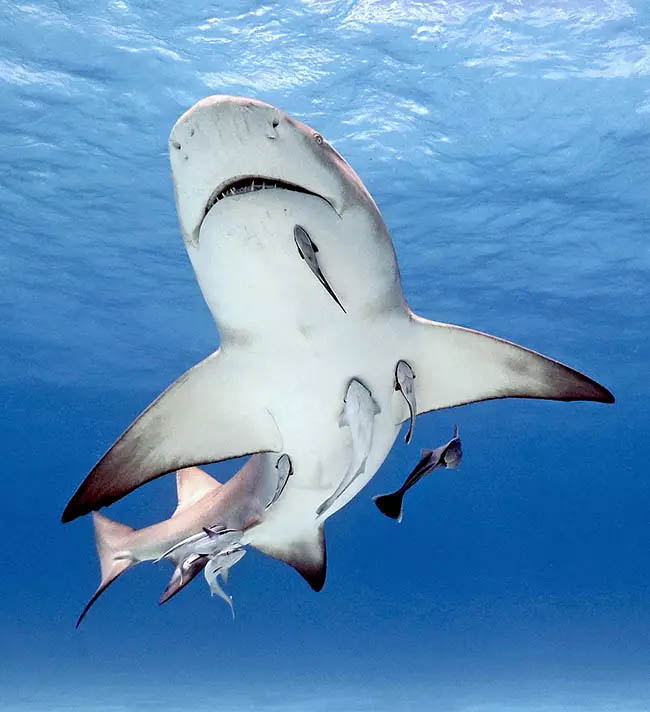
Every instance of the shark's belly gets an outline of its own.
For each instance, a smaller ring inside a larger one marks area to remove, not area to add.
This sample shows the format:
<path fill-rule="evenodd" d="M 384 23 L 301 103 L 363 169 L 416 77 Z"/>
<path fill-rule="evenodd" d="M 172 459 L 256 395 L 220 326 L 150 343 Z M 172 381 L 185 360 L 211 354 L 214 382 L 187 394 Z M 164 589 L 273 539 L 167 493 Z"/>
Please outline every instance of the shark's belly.
<path fill-rule="evenodd" d="M 400 315 L 367 325 L 362 329 L 350 322 L 345 328 L 324 329 L 288 350 L 269 335 L 269 353 L 257 350 L 256 367 L 247 363 L 247 369 L 268 394 L 267 407 L 275 421 L 282 438 L 282 451 L 290 455 L 293 472 L 282 495 L 265 516 L 264 522 L 254 531 L 257 541 L 264 537 L 277 541 L 278 537 L 292 539 L 296 532 L 314 526 L 319 506 L 339 485 L 354 456 L 350 428 L 340 422 L 346 391 L 352 379 L 357 379 L 367 387 L 381 411 L 373 419 L 372 441 L 364 469 L 321 517 L 325 519 L 349 502 L 371 479 L 384 461 L 408 412 L 404 399 L 395 389 L 395 366 L 400 357 L 400 332 L 407 327 Z"/>
<path fill-rule="evenodd" d="M 290 456 L 294 471 L 283 493 L 256 529 L 256 535 L 290 536 L 296 529 L 313 527 L 319 505 L 336 489 L 353 457 L 350 428 L 339 423 L 349 382 L 355 377 L 368 388 L 381 410 L 374 418 L 372 442 L 364 469 L 322 517 L 327 517 L 345 505 L 370 480 L 389 452 L 407 410 L 402 397 L 394 392 L 395 369 L 409 322 L 392 245 L 380 217 L 350 210 L 343 220 L 321 198 L 282 190 L 269 190 L 231 198 L 216 205 L 205 218 L 198 243 L 187 248 L 204 297 L 220 329 L 222 351 L 241 372 L 241 376 L 261 397 L 277 425 L 282 441 L 282 451 Z M 293 237 L 296 224 L 305 230 L 315 245 L 319 266 L 340 303 L 329 294 L 301 254 Z"/>

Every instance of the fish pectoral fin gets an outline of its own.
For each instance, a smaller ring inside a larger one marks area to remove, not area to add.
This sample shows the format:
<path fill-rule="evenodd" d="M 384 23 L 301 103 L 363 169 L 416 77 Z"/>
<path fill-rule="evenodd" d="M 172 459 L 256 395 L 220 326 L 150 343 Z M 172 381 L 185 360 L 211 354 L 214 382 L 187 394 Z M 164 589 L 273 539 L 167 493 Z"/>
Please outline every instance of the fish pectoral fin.
<path fill-rule="evenodd" d="M 417 375 L 417 413 L 421 413 L 483 400 L 510 397 L 547 399 L 564 401 L 589 400 L 607 403 L 614 402 L 614 398 L 608 390 L 588 377 L 565 365 L 518 345 L 487 334 L 452 325 L 434 322 L 411 315 L 411 339 L 405 345 L 405 358 Z"/>
<path fill-rule="evenodd" d="M 263 399 L 241 371 L 237 355 L 232 359 L 220 350 L 189 370 L 156 399 L 129 427 L 95 466 L 74 494 L 63 513 L 62 521 L 66 522 L 113 503 L 139 486 L 161 475 L 194 465 L 209 463 L 263 451 L 282 451 L 282 439 L 276 424 Z"/>
<path fill-rule="evenodd" d="M 255 548 L 271 557 L 289 564 L 305 579 L 314 591 L 319 591 L 323 588 L 326 577 L 326 545 L 323 524 L 303 533 L 301 537 L 285 543 L 272 542 L 259 544 L 255 543 L 250 544 Z"/>

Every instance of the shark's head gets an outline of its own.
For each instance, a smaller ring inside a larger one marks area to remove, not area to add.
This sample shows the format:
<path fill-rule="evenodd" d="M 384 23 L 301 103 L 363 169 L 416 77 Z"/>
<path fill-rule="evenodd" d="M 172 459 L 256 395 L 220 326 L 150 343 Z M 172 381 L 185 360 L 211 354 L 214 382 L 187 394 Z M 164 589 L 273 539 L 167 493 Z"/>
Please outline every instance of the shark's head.
<path fill-rule="evenodd" d="M 169 146 L 177 209 L 182 233 L 186 242 L 196 244 L 204 217 L 216 202 L 234 195 L 274 187 L 319 196 L 338 216 L 343 216 L 350 205 L 362 205 L 381 219 L 373 200 L 352 168 L 320 134 L 271 105 L 253 99 L 220 95 L 201 100 L 179 118 L 170 135 Z"/>
<path fill-rule="evenodd" d="M 229 96 L 213 96 L 199 102 L 179 119 L 170 135 L 170 154 L 178 216 L 183 237 L 202 292 L 221 332 L 223 345 L 234 334 L 260 334 L 272 331 L 280 341 L 284 330 L 303 333 L 324 329 L 329 308 L 368 315 L 391 309 L 406 312 L 393 245 L 378 208 L 356 173 L 320 134 L 271 105 L 255 100 Z"/>

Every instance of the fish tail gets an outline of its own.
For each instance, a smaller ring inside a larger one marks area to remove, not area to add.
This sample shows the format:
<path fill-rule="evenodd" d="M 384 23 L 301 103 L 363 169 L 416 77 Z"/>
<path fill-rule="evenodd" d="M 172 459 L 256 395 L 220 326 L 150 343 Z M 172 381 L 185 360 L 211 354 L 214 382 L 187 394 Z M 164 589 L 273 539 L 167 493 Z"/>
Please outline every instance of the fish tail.
<path fill-rule="evenodd" d="M 114 521 L 97 512 L 93 512 L 93 521 L 95 529 L 96 546 L 101 568 L 101 581 L 99 587 L 85 606 L 76 623 L 77 628 L 92 605 L 108 586 L 129 568 L 137 562 L 128 553 L 128 540 L 135 529 Z"/>
<path fill-rule="evenodd" d="M 404 492 L 400 490 L 393 493 L 375 496 L 373 499 L 379 510 L 385 515 L 400 522 L 402 519 L 402 512 Z"/>

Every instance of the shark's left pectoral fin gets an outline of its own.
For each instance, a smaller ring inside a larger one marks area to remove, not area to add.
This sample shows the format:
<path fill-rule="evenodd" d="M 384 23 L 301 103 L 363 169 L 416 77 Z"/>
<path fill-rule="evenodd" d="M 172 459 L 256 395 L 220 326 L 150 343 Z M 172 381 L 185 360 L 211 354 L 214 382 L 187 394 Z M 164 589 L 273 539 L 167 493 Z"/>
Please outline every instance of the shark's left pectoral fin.
<path fill-rule="evenodd" d="M 263 451 L 282 450 L 282 438 L 260 392 L 251 385 L 237 360 L 218 351 L 188 371 L 165 391 L 136 419 L 96 465 L 75 493 L 63 513 L 62 521 L 66 522 L 113 503 L 142 484 L 171 471 Z"/>
<path fill-rule="evenodd" d="M 323 526 L 321 525 L 304 533 L 303 536 L 288 543 L 270 542 L 260 544 L 256 543 L 250 544 L 256 549 L 276 559 L 283 561 L 296 569 L 315 591 L 319 591 L 323 588 L 326 577 L 326 546 Z"/>
<path fill-rule="evenodd" d="M 569 367 L 533 351 L 493 336 L 461 327 L 430 321 L 412 314 L 411 335 L 403 355 L 418 376 L 415 385 L 419 413 L 490 399 L 512 397 L 549 399 L 566 401 L 587 400 L 614 403 L 614 397 L 608 390 L 593 380 Z"/>

